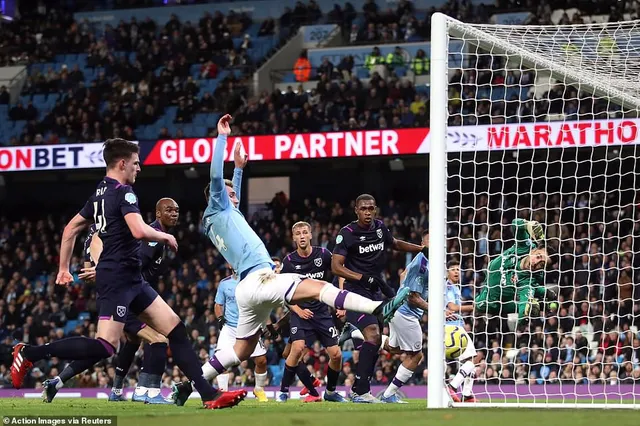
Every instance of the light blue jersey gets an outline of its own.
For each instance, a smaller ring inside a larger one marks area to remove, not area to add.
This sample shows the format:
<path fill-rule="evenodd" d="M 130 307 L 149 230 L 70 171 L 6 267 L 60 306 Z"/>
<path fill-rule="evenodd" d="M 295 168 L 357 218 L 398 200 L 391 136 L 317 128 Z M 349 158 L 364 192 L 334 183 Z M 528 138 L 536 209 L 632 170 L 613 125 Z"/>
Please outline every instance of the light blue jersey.
<path fill-rule="evenodd" d="M 275 267 L 263 242 L 250 226 L 239 210 L 232 205 L 225 187 L 223 176 L 224 161 L 227 139 L 226 135 L 219 135 L 216 141 L 211 166 L 211 174 L 210 199 L 203 216 L 204 231 L 225 259 L 238 274 L 242 280 L 246 274 L 252 270 L 268 267 L 274 269 Z M 237 180 L 234 172 L 234 181 Z"/>
<path fill-rule="evenodd" d="M 459 286 L 450 282 L 448 279 L 446 282 L 445 305 L 445 310 L 450 302 L 460 306 L 462 305 L 461 298 L 461 291 Z M 447 325 L 464 326 L 464 322 L 460 314 L 457 312 L 457 319 L 445 321 L 446 326 Z"/>
<path fill-rule="evenodd" d="M 407 287 L 413 292 L 420 293 L 421 297 L 426 301 L 428 300 L 428 282 L 429 260 L 420 252 L 410 263 L 407 267 L 405 278 L 400 287 Z M 406 301 L 397 311 L 406 316 L 412 316 L 419 319 L 422 318 L 424 311 L 419 308 L 410 306 Z"/>
<path fill-rule="evenodd" d="M 215 298 L 215 303 L 224 306 L 224 318 L 226 325 L 236 329 L 238 321 L 238 309 L 236 301 L 235 293 L 239 280 L 234 276 L 229 276 L 221 281 L 218 288 Z"/>

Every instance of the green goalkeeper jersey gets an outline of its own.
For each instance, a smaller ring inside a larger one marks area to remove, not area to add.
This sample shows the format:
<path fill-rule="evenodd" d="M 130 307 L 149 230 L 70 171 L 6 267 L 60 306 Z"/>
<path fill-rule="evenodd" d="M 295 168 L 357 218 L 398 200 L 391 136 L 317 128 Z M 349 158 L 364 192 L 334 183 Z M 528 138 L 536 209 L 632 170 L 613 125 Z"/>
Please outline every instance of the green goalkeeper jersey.
<path fill-rule="evenodd" d="M 515 237 L 515 244 L 504 251 L 501 255 L 494 259 L 489 264 L 486 279 L 487 287 L 510 287 L 537 286 L 543 284 L 544 276 L 543 272 L 537 272 L 533 273 L 528 270 L 522 270 L 520 266 L 522 258 L 530 253 L 530 251 L 538 247 L 538 244 L 532 240 L 526 228 L 526 221 L 522 219 L 515 219 L 512 223 L 512 227 Z"/>

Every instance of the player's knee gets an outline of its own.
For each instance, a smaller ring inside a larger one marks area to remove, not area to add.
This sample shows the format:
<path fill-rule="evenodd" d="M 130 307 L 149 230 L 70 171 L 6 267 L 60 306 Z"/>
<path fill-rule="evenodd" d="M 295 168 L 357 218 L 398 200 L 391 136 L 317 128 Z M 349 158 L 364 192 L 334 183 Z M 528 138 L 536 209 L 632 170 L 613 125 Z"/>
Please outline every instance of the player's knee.
<path fill-rule="evenodd" d="M 341 362 L 342 358 L 342 353 L 339 346 L 336 346 L 338 345 L 327 348 L 327 352 L 329 356 L 331 361 L 337 362 Z"/>
<path fill-rule="evenodd" d="M 305 348 L 305 343 L 303 340 L 299 340 L 291 343 L 290 348 L 289 357 L 296 360 L 300 358 Z"/>

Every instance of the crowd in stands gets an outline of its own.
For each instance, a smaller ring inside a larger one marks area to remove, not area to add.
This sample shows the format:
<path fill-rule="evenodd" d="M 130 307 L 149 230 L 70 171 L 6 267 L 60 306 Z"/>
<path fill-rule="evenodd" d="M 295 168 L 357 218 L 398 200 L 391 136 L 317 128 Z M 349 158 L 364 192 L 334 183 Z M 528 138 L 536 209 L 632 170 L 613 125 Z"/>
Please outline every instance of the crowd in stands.
<path fill-rule="evenodd" d="M 524 210 L 520 204 L 517 216 L 537 219 L 546 224 L 547 239 L 553 254 L 546 284 L 559 286 L 559 308 L 518 327 L 509 327 L 505 318 L 466 317 L 467 327 L 484 359 L 477 367 L 478 381 L 490 383 L 542 383 L 546 382 L 587 383 L 640 380 L 640 287 L 634 284 L 639 278 L 640 215 L 630 203 L 616 210 L 613 205 L 620 201 L 598 194 L 573 196 L 532 197 L 531 210 Z M 3 363 L 0 367 L 0 385 L 7 386 L 10 347 L 17 341 L 39 344 L 68 335 L 91 335 L 95 332 L 96 304 L 95 288 L 79 282 L 67 288 L 54 286 L 54 282 L 63 218 L 50 216 L 37 221 L 0 218 L 0 337 Z M 158 285 L 158 292 L 184 320 L 203 363 L 215 349 L 218 332 L 213 310 L 214 298 L 219 281 L 229 273 L 221 256 L 201 233 L 200 212 L 184 212 L 175 231 L 180 248 L 178 254 L 169 258 L 171 269 Z M 461 286 L 463 299 L 469 301 L 482 286 L 488 261 L 512 244 L 513 234 L 508 224 L 516 215 L 515 200 L 504 198 L 499 209 L 484 196 L 478 196 L 464 208 L 449 210 L 448 253 L 462 262 Z M 281 257 L 293 249 L 290 227 L 295 221 L 304 219 L 313 224 L 314 244 L 332 250 L 339 228 L 351 221 L 353 202 L 339 203 L 318 199 L 292 203 L 283 195 L 275 198 L 268 213 L 256 213 L 249 219 L 271 254 Z M 397 238 L 418 242 L 421 231 L 428 226 L 428 205 L 423 201 L 413 205 L 391 201 L 379 202 L 381 216 Z M 112 363 L 106 362 L 77 380 L 74 386 L 109 386 L 113 375 Z M 399 277 L 411 256 L 403 253 L 388 252 L 385 277 L 392 287 L 398 288 Z M 277 384 L 284 341 L 279 337 L 266 342 L 271 384 Z M 318 344 L 305 355 L 304 361 L 320 380 L 325 380 L 328 358 Z M 385 384 L 392 379 L 401 357 L 383 353 L 373 383 Z M 61 359 L 39 362 L 27 383 L 36 387 L 43 378 L 56 375 L 64 364 Z M 339 383 L 348 385 L 353 382 L 354 364 L 358 363 L 358 353 L 349 341 L 345 343 L 344 368 Z M 251 361 L 234 370 L 234 384 L 251 386 L 253 382 Z M 166 385 L 181 376 L 170 360 L 165 378 Z M 415 374 L 411 384 L 425 383 L 427 373 L 424 364 Z M 422 320 L 425 350 L 428 343 L 426 316 Z M 80 257 L 73 257 L 72 270 L 78 271 L 82 263 Z M 283 314 L 282 308 L 274 312 L 274 320 Z M 133 384 L 137 373 L 135 369 L 131 374 Z"/>

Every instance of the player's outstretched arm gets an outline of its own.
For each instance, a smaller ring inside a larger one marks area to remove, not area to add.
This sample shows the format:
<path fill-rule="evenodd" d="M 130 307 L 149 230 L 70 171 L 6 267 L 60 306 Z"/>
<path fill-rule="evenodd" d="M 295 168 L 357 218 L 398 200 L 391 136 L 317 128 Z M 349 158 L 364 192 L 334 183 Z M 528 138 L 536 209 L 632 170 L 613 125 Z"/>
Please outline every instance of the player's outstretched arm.
<path fill-rule="evenodd" d="M 412 253 L 417 254 L 422 252 L 426 258 L 428 256 L 428 246 L 421 246 L 401 240 L 395 239 L 394 237 L 393 242 L 393 248 L 398 251 Z"/>
<path fill-rule="evenodd" d="M 241 142 L 237 142 L 234 148 L 234 164 L 235 166 L 232 181 L 234 191 L 239 202 L 241 199 L 241 191 L 243 175 L 243 170 L 249 160 L 247 154 L 242 154 L 241 150 L 242 146 Z"/>
<path fill-rule="evenodd" d="M 62 235 L 60 252 L 59 267 L 59 271 L 56 283 L 59 284 L 65 285 L 73 281 L 73 278 L 69 272 L 69 267 L 76 239 L 80 232 L 84 229 L 91 223 L 90 219 L 86 218 L 77 213 L 65 227 Z"/>
<path fill-rule="evenodd" d="M 524 242 L 530 239 L 537 243 L 541 243 L 544 242 L 544 232 L 540 223 L 536 221 L 530 221 L 523 219 L 517 218 L 512 221 L 512 229 L 517 243 L 518 242 Z"/>
<path fill-rule="evenodd" d="M 219 204 L 221 208 L 226 208 L 229 204 L 229 200 L 226 194 L 224 179 L 224 160 L 226 149 L 227 136 L 230 134 L 230 126 L 231 116 L 226 113 L 219 121 L 217 126 L 218 132 L 214 149 L 210 170 L 210 193 L 209 204 Z"/>
<path fill-rule="evenodd" d="M 139 213 L 127 213 L 124 217 L 127 224 L 134 238 L 146 241 L 154 241 L 161 242 L 169 247 L 173 252 L 177 251 L 177 242 L 174 236 L 157 230 L 146 224 Z"/>

